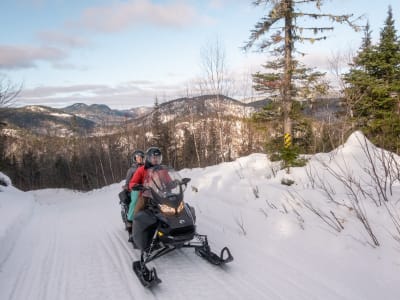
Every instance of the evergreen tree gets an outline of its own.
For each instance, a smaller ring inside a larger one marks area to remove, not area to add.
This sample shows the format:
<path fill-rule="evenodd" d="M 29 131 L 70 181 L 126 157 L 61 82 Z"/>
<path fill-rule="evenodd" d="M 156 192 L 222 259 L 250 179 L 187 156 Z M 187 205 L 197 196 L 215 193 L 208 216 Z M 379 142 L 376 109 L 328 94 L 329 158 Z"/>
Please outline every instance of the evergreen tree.
<path fill-rule="evenodd" d="M 267 66 L 278 72 L 266 74 L 265 81 L 260 83 L 267 85 L 272 85 L 273 89 L 279 90 L 279 98 L 281 106 L 283 121 L 283 132 L 286 141 L 290 141 L 292 134 L 292 122 L 291 117 L 292 103 L 296 90 L 294 83 L 295 79 L 296 61 L 293 56 L 296 51 L 295 45 L 300 42 L 308 41 L 312 43 L 319 40 L 323 40 L 328 38 L 322 33 L 333 30 L 333 27 L 322 27 L 302 25 L 309 19 L 327 19 L 332 22 L 341 23 L 345 23 L 356 29 L 357 28 L 351 20 L 352 14 L 342 15 L 337 15 L 321 13 L 305 12 L 299 8 L 309 3 L 320 11 L 323 1 L 321 0 L 257 0 L 252 3 L 257 6 L 264 5 L 271 8 L 266 15 L 255 26 L 251 33 L 250 38 L 244 48 L 246 50 L 254 46 L 255 42 L 259 40 L 266 34 L 273 30 L 277 30 L 270 34 L 269 38 L 261 40 L 261 43 L 257 46 L 258 50 L 263 51 L 269 49 L 276 56 L 280 54 L 281 57 L 278 63 L 268 63 Z M 290 142 L 284 146 L 292 146 Z M 255 76 L 256 84 L 259 77 Z M 307 35 L 308 31 L 312 35 Z M 307 72 L 302 74 L 307 76 Z"/>
<path fill-rule="evenodd" d="M 37 157 L 31 148 L 28 151 L 23 154 L 22 161 L 21 173 L 22 177 L 22 185 L 21 187 L 26 190 L 30 190 L 35 189 L 40 187 L 39 182 L 40 184 L 40 177 L 41 175 L 40 168 Z"/>
<path fill-rule="evenodd" d="M 368 26 L 367 26 L 362 44 L 358 53 L 354 60 L 350 70 L 344 77 L 347 86 L 345 90 L 345 94 L 350 105 L 356 128 L 360 129 L 374 142 L 380 146 L 399 153 L 400 145 L 399 139 L 400 133 L 399 106 L 400 84 L 400 44 L 396 32 L 391 7 L 388 10 L 388 15 L 385 21 L 384 26 L 380 33 L 380 39 L 378 45 L 372 45 Z"/>
<path fill-rule="evenodd" d="M 162 116 L 159 104 L 156 97 L 155 101 L 151 127 L 152 137 L 150 141 L 151 146 L 155 146 L 160 148 L 163 153 L 163 164 L 169 164 L 171 160 L 170 154 L 170 150 L 171 142 L 169 129 L 167 123 L 162 123 Z"/>
<path fill-rule="evenodd" d="M 183 166 L 191 168 L 197 166 L 196 163 L 196 154 L 195 156 L 196 151 L 195 147 L 194 138 L 189 129 L 185 128 L 184 127 L 183 133 L 183 137 L 182 156 L 182 160 Z"/>
<path fill-rule="evenodd" d="M 156 96 L 154 104 L 154 108 L 152 116 L 151 127 L 152 138 L 150 140 L 150 144 L 154 146 L 158 146 L 160 143 L 161 138 L 162 126 L 161 114 L 158 101 L 158 99 Z"/>

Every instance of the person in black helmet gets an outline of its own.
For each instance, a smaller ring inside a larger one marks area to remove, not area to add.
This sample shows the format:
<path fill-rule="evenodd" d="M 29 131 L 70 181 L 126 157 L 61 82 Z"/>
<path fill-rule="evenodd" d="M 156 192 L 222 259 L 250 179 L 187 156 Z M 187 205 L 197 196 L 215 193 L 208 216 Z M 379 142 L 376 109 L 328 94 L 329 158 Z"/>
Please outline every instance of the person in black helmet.
<path fill-rule="evenodd" d="M 131 165 L 127 172 L 125 183 L 126 184 L 122 187 L 125 189 L 128 189 L 129 182 L 134 174 L 138 168 L 139 167 L 144 164 L 144 159 L 145 155 L 143 151 L 138 149 L 134 151 L 131 158 Z"/>
<path fill-rule="evenodd" d="M 149 169 L 156 166 L 161 164 L 162 160 L 162 153 L 160 149 L 156 147 L 150 147 L 146 152 L 144 164 L 139 167 L 138 168 L 130 180 L 128 186 L 128 190 L 131 191 L 131 203 L 135 201 L 136 204 L 134 210 L 132 217 L 145 208 L 145 201 L 141 195 L 139 197 L 139 192 L 132 190 L 133 186 L 137 184 L 143 184 L 146 177 Z M 132 234 L 132 228 L 131 226 L 129 241 L 133 243 Z"/>
<path fill-rule="evenodd" d="M 129 182 L 139 167 L 143 165 L 144 156 L 144 152 L 141 150 L 135 150 L 133 154 L 131 159 L 132 163 L 131 167 L 128 169 L 125 182 L 124 189 L 128 190 L 128 188 Z M 127 215 L 127 221 L 126 228 L 130 236 L 132 232 L 132 222 L 137 199 L 138 199 L 138 191 L 132 191 L 130 194 L 130 198 L 131 200 L 129 205 L 129 209 Z"/>
<path fill-rule="evenodd" d="M 162 153 L 160 149 L 156 147 L 150 147 L 146 152 L 144 165 L 138 168 L 134 175 L 129 182 L 128 189 L 128 190 L 132 190 L 133 186 L 137 184 L 143 184 L 145 178 L 146 178 L 148 170 L 149 169 L 153 167 L 161 164 L 162 160 Z M 136 204 L 135 210 L 135 214 L 144 208 L 144 200 L 140 196 Z"/>

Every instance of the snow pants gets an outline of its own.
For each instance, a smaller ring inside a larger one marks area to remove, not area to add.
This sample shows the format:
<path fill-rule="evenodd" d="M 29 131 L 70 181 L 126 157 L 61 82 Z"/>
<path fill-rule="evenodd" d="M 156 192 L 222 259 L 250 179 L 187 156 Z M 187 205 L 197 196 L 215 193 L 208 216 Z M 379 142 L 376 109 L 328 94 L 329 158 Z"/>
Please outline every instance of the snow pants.
<path fill-rule="evenodd" d="M 139 193 L 139 191 L 132 191 L 130 195 L 131 199 L 127 216 L 127 219 L 130 221 L 134 220 L 133 219 L 136 203 L 138 199 Z"/>

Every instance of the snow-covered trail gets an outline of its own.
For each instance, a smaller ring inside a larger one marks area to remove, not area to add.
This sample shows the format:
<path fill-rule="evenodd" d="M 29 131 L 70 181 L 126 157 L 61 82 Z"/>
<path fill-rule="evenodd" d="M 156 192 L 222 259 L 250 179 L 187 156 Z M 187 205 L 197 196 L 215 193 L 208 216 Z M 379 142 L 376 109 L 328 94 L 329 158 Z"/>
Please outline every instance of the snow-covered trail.
<path fill-rule="evenodd" d="M 223 271 L 208 265 L 191 251 L 181 251 L 156 264 L 163 282 L 162 286 L 151 291 L 143 288 L 135 276 L 131 268 L 132 261 L 138 259 L 138 251 L 133 249 L 127 241 L 127 236 L 121 223 L 116 188 L 106 188 L 99 191 L 82 194 L 59 190 L 46 190 L 34 192 L 35 204 L 31 215 L 23 222 L 24 226 L 14 238 L 14 246 L 10 254 L 0 267 L 0 299 L 170 299 L 185 299 L 194 295 L 210 296 L 216 299 L 240 299 L 219 277 Z M 212 271 L 217 273 L 211 276 L 212 281 L 203 273 Z"/>
<path fill-rule="evenodd" d="M 0 280 L 0 299 L 184 299 L 196 297 L 210 297 L 214 299 L 241 299 L 248 294 L 244 287 L 253 289 L 252 295 L 263 298 L 262 292 L 244 282 L 242 276 L 233 276 L 228 270 L 209 265 L 189 249 L 180 250 L 165 257 L 154 263 L 163 281 L 162 285 L 152 290 L 144 289 L 135 276 L 131 268 L 132 261 L 137 259 L 139 252 L 133 249 L 127 241 L 127 235 L 121 223 L 116 188 L 105 188 L 100 191 L 82 194 L 59 190 L 46 190 L 34 192 L 35 204 L 32 213 L 25 223 L 19 235 L 15 236 L 14 246 L 10 255 L 1 265 Z M 233 289 L 232 286 L 243 286 L 243 289 Z"/>
<path fill-rule="evenodd" d="M 284 250 L 284 245 L 266 247 L 256 239 L 242 236 L 229 224 L 198 210 L 199 232 L 208 235 L 213 250 L 217 252 L 225 245 L 229 246 L 235 259 L 232 263 L 222 268 L 211 265 L 196 255 L 192 249 L 180 249 L 150 264 L 155 266 L 162 283 L 151 290 L 143 288 L 131 269 L 132 261 L 138 259 L 139 252 L 133 249 L 127 241 L 127 235 L 122 226 L 117 196 L 120 185 L 114 185 L 87 193 L 76 193 L 66 190 L 44 190 L 33 192 L 35 204 L 32 213 L 22 223 L 23 227 L 13 238 L 13 249 L 0 265 L 0 299 L 50 299 L 121 299 L 251 299 L 363 299 L 363 297 L 342 286 L 338 292 L 317 274 L 311 274 L 303 264 L 286 261 L 283 253 L 273 250 L 280 247 Z M 217 211 L 228 211 L 232 204 L 221 204 Z M 333 286 L 338 286 L 337 281 Z"/>
<path fill-rule="evenodd" d="M 119 228 L 114 215 L 118 214 L 114 199 L 97 201 L 95 193 L 80 194 L 78 198 L 73 192 L 67 191 L 56 192 L 52 190 L 35 192 L 35 205 L 32 213 L 18 236 L 15 236 L 15 244 L 11 254 L 1 267 L 0 280 L 0 299 L 128 299 L 135 298 L 140 299 L 142 294 L 138 284 L 129 280 L 132 276 L 129 264 L 133 257 L 133 252 L 125 240 L 124 232 Z"/>

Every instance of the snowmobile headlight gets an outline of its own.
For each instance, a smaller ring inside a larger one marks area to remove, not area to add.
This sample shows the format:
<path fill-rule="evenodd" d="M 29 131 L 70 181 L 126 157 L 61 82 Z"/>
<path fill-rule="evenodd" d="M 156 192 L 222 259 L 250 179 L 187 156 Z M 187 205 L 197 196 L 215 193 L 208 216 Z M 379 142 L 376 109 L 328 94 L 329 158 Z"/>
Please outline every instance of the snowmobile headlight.
<path fill-rule="evenodd" d="M 160 209 L 162 213 L 167 214 L 175 214 L 175 208 L 173 208 L 169 206 L 164 204 L 160 204 Z"/>
<path fill-rule="evenodd" d="M 177 209 L 177 213 L 180 213 L 184 208 L 184 203 L 182 200 Z"/>
<path fill-rule="evenodd" d="M 175 214 L 179 214 L 184 208 L 184 202 L 182 201 L 176 209 L 164 204 L 160 204 L 160 209 L 162 213 L 169 215 Z"/>

